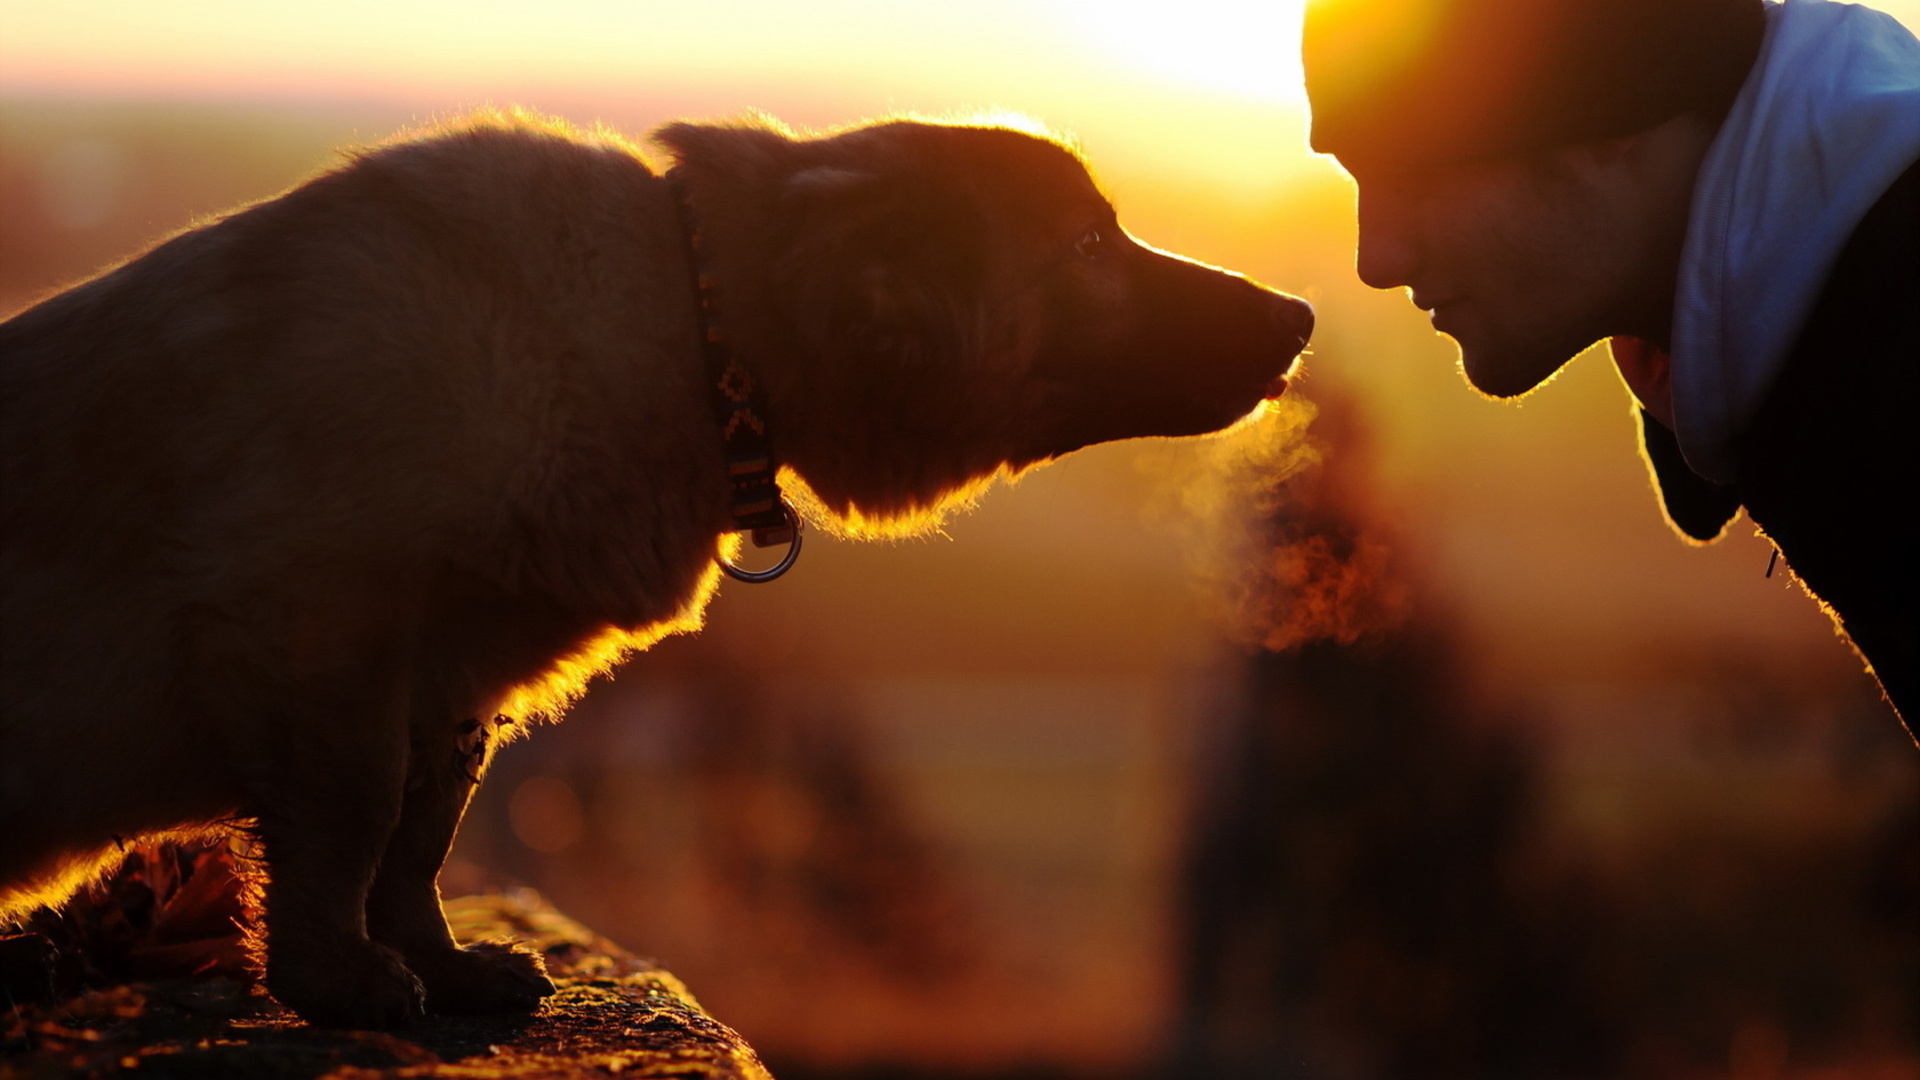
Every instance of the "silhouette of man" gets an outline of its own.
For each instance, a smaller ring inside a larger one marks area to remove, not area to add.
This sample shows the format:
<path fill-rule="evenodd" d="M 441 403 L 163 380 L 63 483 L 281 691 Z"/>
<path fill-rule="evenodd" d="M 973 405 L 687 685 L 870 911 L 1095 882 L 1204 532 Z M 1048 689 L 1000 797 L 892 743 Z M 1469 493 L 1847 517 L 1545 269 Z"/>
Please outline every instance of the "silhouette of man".
<path fill-rule="evenodd" d="M 1641 407 L 1641 445 L 1670 523 L 1696 542 L 1715 540 L 1742 505 L 1865 658 L 1912 732 L 1920 717 L 1920 315 L 1920 43 L 1890 15 L 1849 4 L 1804 0 L 1312 0 L 1305 25 L 1304 56 L 1314 149 L 1337 156 L 1359 185 L 1358 275 L 1374 288 L 1410 287 L 1412 298 L 1459 347 L 1467 381 L 1495 398 L 1526 394 L 1587 346 L 1610 337 L 1615 363 Z"/>

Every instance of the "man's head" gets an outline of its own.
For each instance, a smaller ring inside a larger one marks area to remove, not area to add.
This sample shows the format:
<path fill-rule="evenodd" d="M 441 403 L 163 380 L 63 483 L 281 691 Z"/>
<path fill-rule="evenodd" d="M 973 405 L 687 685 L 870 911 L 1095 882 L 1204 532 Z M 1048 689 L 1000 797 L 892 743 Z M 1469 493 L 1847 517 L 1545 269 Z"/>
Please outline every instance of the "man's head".
<path fill-rule="evenodd" d="M 1512 397 L 1528 392 L 1592 342 L 1618 335 L 1640 336 L 1665 347 L 1672 316 L 1672 301 L 1694 174 L 1715 130 L 1710 122 L 1690 112 L 1636 134 L 1481 160 L 1414 164 L 1368 162 L 1351 166 L 1359 188 L 1359 276 L 1374 288 L 1410 287 L 1414 304 L 1432 313 L 1433 326 L 1459 343 L 1464 373 L 1475 388 L 1494 397 Z"/>
<path fill-rule="evenodd" d="M 1337 155 L 1360 184 L 1360 276 L 1375 287 L 1410 286 L 1417 304 L 1434 311 L 1435 326 L 1460 342 L 1466 375 L 1483 392 L 1508 397 L 1531 389 L 1584 347 L 1607 335 L 1628 334 L 1664 341 L 1693 176 L 1718 123 L 1756 54 L 1764 23 L 1760 0 L 1316 0 L 1309 6 L 1304 53 L 1316 149 Z"/>

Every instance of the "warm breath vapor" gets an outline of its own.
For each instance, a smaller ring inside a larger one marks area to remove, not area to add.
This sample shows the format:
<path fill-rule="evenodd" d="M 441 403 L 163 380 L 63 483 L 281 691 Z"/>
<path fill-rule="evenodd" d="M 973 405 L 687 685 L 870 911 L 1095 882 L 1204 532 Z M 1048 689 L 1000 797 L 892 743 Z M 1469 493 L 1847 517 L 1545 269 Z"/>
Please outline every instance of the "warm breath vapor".
<path fill-rule="evenodd" d="M 1296 392 L 1268 406 L 1259 417 L 1214 438 L 1183 446 L 1152 468 L 1164 492 L 1160 514 L 1185 536 L 1197 588 L 1231 640 L 1245 647 L 1278 651 L 1321 639 L 1350 643 L 1400 625 L 1409 609 L 1408 591 L 1394 570 L 1393 547 L 1368 528 L 1358 508 L 1360 482 L 1347 410 L 1330 403 L 1326 411 Z"/>

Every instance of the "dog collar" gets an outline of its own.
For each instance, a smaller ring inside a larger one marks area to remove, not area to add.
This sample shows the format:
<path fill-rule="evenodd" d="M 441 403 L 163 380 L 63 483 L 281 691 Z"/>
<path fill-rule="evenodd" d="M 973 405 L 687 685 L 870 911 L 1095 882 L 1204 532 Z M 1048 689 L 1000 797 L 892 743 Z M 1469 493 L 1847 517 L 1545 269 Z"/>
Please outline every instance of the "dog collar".
<path fill-rule="evenodd" d="M 722 570 L 737 580 L 756 583 L 775 580 L 792 567 L 801 549 L 801 520 L 777 484 L 777 463 L 767 437 L 766 423 L 756 380 L 730 347 L 717 314 L 715 280 L 704 258 L 700 228 L 684 183 L 674 169 L 664 177 L 673 194 L 688 252 L 688 268 L 698 303 L 703 354 L 713 392 L 717 419 L 721 427 L 729 486 L 729 509 L 736 531 L 748 532 L 756 548 L 786 544 L 789 550 L 772 569 L 751 572 L 718 558 Z"/>

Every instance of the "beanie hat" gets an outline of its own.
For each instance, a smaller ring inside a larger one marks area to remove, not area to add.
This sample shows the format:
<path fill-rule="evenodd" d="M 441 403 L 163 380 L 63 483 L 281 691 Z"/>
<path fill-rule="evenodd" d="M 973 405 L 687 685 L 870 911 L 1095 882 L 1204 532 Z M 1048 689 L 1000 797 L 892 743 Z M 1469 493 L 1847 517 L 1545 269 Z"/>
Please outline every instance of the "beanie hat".
<path fill-rule="evenodd" d="M 1692 109 L 1722 110 L 1733 100 L 1757 54 L 1765 26 L 1762 0 L 1310 0 L 1303 35 L 1303 59 L 1312 114 L 1311 146 L 1347 161 L 1408 162 L 1484 158 L 1633 133 Z"/>

